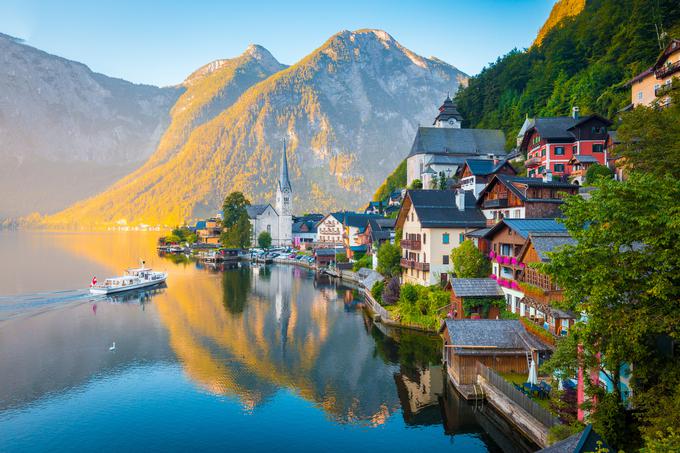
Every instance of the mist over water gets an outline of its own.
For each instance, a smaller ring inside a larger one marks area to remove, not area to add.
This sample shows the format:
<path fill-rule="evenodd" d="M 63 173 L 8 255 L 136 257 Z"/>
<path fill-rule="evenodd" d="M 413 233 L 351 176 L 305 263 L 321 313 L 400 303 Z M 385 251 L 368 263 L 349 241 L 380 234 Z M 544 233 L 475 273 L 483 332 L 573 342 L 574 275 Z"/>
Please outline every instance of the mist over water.
<path fill-rule="evenodd" d="M 440 368 L 441 344 L 438 338 L 403 331 L 395 340 L 384 335 L 363 312 L 354 289 L 317 277 L 310 271 L 288 266 L 272 266 L 258 273 L 248 267 L 210 268 L 185 259 L 158 258 L 155 249 L 157 234 L 0 232 L 2 263 L 0 287 L 0 451 L 242 450 L 362 450 L 385 447 L 395 451 L 434 448 L 462 451 L 525 451 L 519 436 L 510 432 L 488 407 L 474 407 L 461 400 L 447 385 Z M 152 267 L 170 272 L 166 287 L 108 297 L 90 297 L 86 288 L 94 274 L 101 280 L 136 264 L 141 257 Z"/>

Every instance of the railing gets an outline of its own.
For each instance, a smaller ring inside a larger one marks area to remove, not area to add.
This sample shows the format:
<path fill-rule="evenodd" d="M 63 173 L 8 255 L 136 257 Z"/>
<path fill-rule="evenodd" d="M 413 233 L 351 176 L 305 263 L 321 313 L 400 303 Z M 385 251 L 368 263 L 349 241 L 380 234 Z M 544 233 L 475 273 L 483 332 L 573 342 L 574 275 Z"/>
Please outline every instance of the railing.
<path fill-rule="evenodd" d="M 542 160 L 540 157 L 534 157 L 527 159 L 525 162 L 525 167 L 533 167 L 538 166 L 541 164 Z"/>
<path fill-rule="evenodd" d="M 415 268 L 415 262 L 414 260 L 410 260 L 405 258 L 401 258 L 400 263 L 401 267 L 409 269 L 411 269 Z"/>
<path fill-rule="evenodd" d="M 677 87 L 677 83 L 675 84 L 671 83 L 669 84 L 664 84 L 660 86 L 654 90 L 656 98 L 664 95 L 668 93 L 672 90 Z"/>
<path fill-rule="evenodd" d="M 560 423 L 559 419 L 547 410 L 535 402 L 523 393 L 515 388 L 512 384 L 503 378 L 494 371 L 480 362 L 476 362 L 476 370 L 477 374 L 483 377 L 490 384 L 519 406 L 534 418 L 544 425 L 549 428 Z"/>
<path fill-rule="evenodd" d="M 669 65 L 665 65 L 662 67 L 656 70 L 655 73 L 656 78 L 663 78 L 679 70 L 680 70 L 680 61 L 678 61 L 674 63 Z"/>
<path fill-rule="evenodd" d="M 416 239 L 402 239 L 401 244 L 402 249 L 415 250 L 421 250 L 421 241 Z"/>
<path fill-rule="evenodd" d="M 422 271 L 429 271 L 430 269 L 430 265 L 429 263 L 419 262 L 415 262 L 415 269 Z"/>
<path fill-rule="evenodd" d="M 497 199 L 488 199 L 484 201 L 484 208 L 504 208 L 508 207 L 508 199 L 506 198 L 501 198 Z"/>

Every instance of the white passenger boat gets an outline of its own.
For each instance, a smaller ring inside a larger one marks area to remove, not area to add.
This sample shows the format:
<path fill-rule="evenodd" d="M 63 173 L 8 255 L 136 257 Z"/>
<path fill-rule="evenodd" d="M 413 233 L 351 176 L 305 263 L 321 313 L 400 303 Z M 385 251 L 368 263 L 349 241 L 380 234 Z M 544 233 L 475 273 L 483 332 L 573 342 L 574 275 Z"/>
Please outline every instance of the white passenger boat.
<path fill-rule="evenodd" d="M 154 286 L 165 282 L 167 276 L 167 272 L 156 272 L 149 268 L 145 267 L 143 260 L 140 268 L 127 269 L 124 276 L 107 278 L 103 283 L 97 283 L 96 276 L 93 280 L 90 289 L 90 294 L 108 294 Z"/>

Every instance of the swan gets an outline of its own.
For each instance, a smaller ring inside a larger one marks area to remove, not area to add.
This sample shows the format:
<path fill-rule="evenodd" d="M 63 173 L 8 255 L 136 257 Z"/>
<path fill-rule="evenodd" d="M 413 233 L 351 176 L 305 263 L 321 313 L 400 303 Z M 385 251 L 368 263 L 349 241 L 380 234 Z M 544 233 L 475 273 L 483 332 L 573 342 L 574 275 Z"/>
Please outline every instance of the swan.
<path fill-rule="evenodd" d="M 112 346 L 109 347 L 109 351 L 114 351 L 116 349 L 116 345 L 115 340 L 112 345 Z"/>

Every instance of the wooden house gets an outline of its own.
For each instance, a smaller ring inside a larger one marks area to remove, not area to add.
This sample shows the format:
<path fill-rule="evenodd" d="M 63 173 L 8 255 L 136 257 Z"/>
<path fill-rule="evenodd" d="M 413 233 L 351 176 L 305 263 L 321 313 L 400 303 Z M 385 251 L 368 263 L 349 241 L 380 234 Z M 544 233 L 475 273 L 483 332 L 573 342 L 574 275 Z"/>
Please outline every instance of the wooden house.
<path fill-rule="evenodd" d="M 529 363 L 532 358 L 538 362 L 540 354 L 550 352 L 550 347 L 528 333 L 520 321 L 516 320 L 478 320 L 462 319 L 458 320 L 448 319 L 442 325 L 440 332 L 444 341 L 444 357 L 447 373 L 453 384 L 459 388 L 476 383 L 476 363 L 479 362 L 498 372 L 509 373 L 528 374 Z"/>
<path fill-rule="evenodd" d="M 677 79 L 680 72 L 680 39 L 672 39 L 661 53 L 657 59 L 653 66 L 634 77 L 628 84 L 631 88 L 631 107 L 639 105 L 650 106 L 655 105 L 666 106 L 670 104 L 670 99 L 669 94 L 672 89 L 677 89 L 679 85 Z"/>
<path fill-rule="evenodd" d="M 497 299 L 504 300 L 504 294 L 497 282 L 490 278 L 451 278 L 444 289 L 450 291 L 451 305 L 449 316 L 454 319 L 473 318 L 479 319 L 480 317 L 490 319 L 496 319 L 500 314 L 500 309 L 496 306 L 491 306 L 486 313 L 483 313 L 482 304 L 481 300 Z M 464 308 L 466 304 L 477 307 L 468 313 Z"/>
<path fill-rule="evenodd" d="M 517 172 L 508 160 L 492 159 L 467 159 L 464 165 L 458 172 L 458 176 L 460 180 L 460 189 L 467 191 L 472 191 L 476 198 L 495 174 L 503 174 L 511 176 L 516 176 Z"/>

